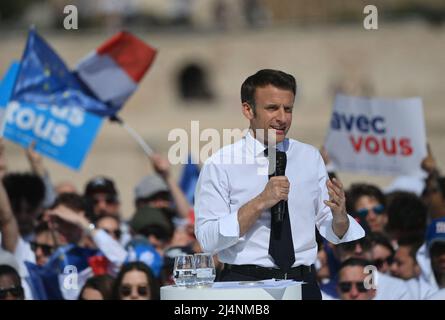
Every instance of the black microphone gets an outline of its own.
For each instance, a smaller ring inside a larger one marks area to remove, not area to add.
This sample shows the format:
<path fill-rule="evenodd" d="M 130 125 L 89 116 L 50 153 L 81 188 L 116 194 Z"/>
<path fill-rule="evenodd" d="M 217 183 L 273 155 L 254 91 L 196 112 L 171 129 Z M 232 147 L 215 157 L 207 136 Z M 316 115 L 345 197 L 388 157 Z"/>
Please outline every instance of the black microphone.
<path fill-rule="evenodd" d="M 276 223 L 280 224 L 283 222 L 284 218 L 285 208 L 286 202 L 283 200 L 281 200 L 271 208 L 272 219 L 272 223 L 276 224 Z M 269 178 L 269 180 L 271 176 L 284 176 L 287 163 L 287 158 L 286 153 L 281 151 L 277 151 L 276 154 L 276 167 L 275 171 Z"/>

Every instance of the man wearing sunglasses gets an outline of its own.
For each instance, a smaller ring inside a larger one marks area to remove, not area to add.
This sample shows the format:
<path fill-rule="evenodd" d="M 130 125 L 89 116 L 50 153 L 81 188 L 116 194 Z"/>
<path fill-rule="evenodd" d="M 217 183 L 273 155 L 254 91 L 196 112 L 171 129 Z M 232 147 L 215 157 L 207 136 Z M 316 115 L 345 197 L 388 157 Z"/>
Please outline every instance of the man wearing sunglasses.
<path fill-rule="evenodd" d="M 15 269 L 8 265 L 0 265 L 0 300 L 24 300 L 24 290 L 21 284 L 21 279 L 18 273 Z"/>
<path fill-rule="evenodd" d="M 91 212 L 89 214 L 94 216 L 93 218 L 97 218 L 98 216 L 107 214 L 114 215 L 119 215 L 120 205 L 118 193 L 112 180 L 105 177 L 99 176 L 90 180 L 85 187 L 85 191 L 84 195 L 90 207 Z"/>
<path fill-rule="evenodd" d="M 67 244 L 64 237 L 61 237 L 58 231 L 49 229 L 48 223 L 43 222 L 37 226 L 35 230 L 35 237 L 30 243 L 31 250 L 35 253 L 35 258 L 36 264 L 41 266 L 45 265 L 49 258 L 59 245 L 63 245 Z"/>
<path fill-rule="evenodd" d="M 373 185 L 367 184 L 353 184 L 348 191 L 348 212 L 354 212 L 355 218 L 359 220 L 360 224 L 364 227 L 366 231 L 377 232 L 383 232 L 388 220 L 388 218 L 385 209 L 385 202 L 386 204 L 385 196 L 379 188 Z"/>
<path fill-rule="evenodd" d="M 372 263 L 366 260 L 357 258 L 350 258 L 342 263 L 339 272 L 339 280 L 337 285 L 337 289 L 341 300 L 371 300 L 375 298 L 376 294 L 376 289 L 372 287 L 372 282 L 369 281 L 370 277 L 368 273 L 364 272 L 364 268 Z"/>

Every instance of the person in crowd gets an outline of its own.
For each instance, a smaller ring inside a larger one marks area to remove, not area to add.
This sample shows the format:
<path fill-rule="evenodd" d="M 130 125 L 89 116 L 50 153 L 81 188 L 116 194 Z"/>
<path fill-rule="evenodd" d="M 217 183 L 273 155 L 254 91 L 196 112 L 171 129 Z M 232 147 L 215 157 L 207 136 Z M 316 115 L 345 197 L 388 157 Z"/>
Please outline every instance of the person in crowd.
<path fill-rule="evenodd" d="M 103 230 L 109 234 L 114 240 L 119 241 L 120 241 L 121 237 L 121 232 L 122 234 L 120 227 L 121 223 L 119 217 L 115 215 L 107 214 L 105 214 L 98 217 L 95 222 L 95 227 L 99 229 Z"/>
<path fill-rule="evenodd" d="M 349 258 L 342 263 L 339 270 L 337 288 L 340 300 L 371 300 L 375 298 L 377 290 L 374 282 L 373 275 L 364 271 L 366 267 L 370 265 L 370 261 L 360 258 Z"/>
<path fill-rule="evenodd" d="M 340 265 L 348 259 L 359 259 L 367 261 L 369 270 L 378 281 L 376 285 L 378 289 L 376 296 L 376 299 L 389 300 L 397 300 L 412 299 L 411 293 L 405 282 L 401 280 L 380 272 L 374 263 L 375 257 L 374 259 L 372 248 L 373 244 L 371 235 L 367 235 L 367 236 L 356 241 L 340 244 L 334 247 L 334 255 Z M 333 299 L 338 298 L 338 290 L 336 290 L 337 286 L 339 273 L 334 268 L 333 270 L 330 282 L 321 285 L 324 299 Z"/>
<path fill-rule="evenodd" d="M 416 253 L 422 244 L 415 238 L 404 237 L 399 239 L 398 244 L 399 246 L 395 254 L 393 263 L 390 268 L 391 274 L 395 277 L 405 280 L 406 284 L 410 291 L 413 299 L 419 299 L 421 300 L 428 299 L 438 291 L 427 282 L 424 278 L 420 276 L 421 270 L 416 258 Z"/>
<path fill-rule="evenodd" d="M 12 210 L 17 220 L 21 237 L 26 241 L 29 241 L 33 236 L 33 232 L 36 225 L 38 216 L 43 213 L 43 203 L 45 196 L 45 186 L 41 178 L 37 175 L 29 173 L 7 173 L 3 179 L 3 185 L 6 190 Z"/>
<path fill-rule="evenodd" d="M 373 261 L 373 263 L 381 273 L 389 274 L 391 266 L 393 262 L 395 251 L 389 239 L 385 234 L 381 233 L 370 233 L 369 237 L 371 244 L 371 254 Z"/>
<path fill-rule="evenodd" d="M 420 268 L 417 262 L 416 257 L 416 253 L 423 243 L 408 237 L 400 238 L 398 242 L 398 248 L 394 256 L 394 261 L 390 267 L 390 271 L 393 276 L 401 279 L 408 280 L 419 277 L 420 273 Z"/>
<path fill-rule="evenodd" d="M 445 288 L 445 218 L 440 218 L 438 219 L 434 219 L 427 228 L 426 241 L 418 251 L 416 255 L 416 258 L 421 270 L 421 277 L 426 281 L 436 290 Z"/>
<path fill-rule="evenodd" d="M 368 184 L 361 183 L 359 184 L 352 184 L 347 193 L 347 204 L 348 212 L 351 212 L 364 228 L 368 232 L 384 232 L 388 219 L 386 207 L 386 200 L 384 195 L 380 189 L 377 186 Z"/>
<path fill-rule="evenodd" d="M 0 300 L 25 300 L 24 290 L 21 283 L 21 279 L 19 274 L 16 269 L 15 269 L 9 265 L 0 265 Z"/>
<path fill-rule="evenodd" d="M 110 300 L 112 299 L 114 279 L 112 276 L 106 274 L 104 275 L 94 276 L 88 279 L 82 288 L 79 296 L 78 300 Z"/>
<path fill-rule="evenodd" d="M 59 195 L 63 193 L 79 193 L 78 190 L 75 185 L 71 181 L 65 180 L 66 181 L 61 181 L 55 185 L 54 189 L 57 195 Z"/>
<path fill-rule="evenodd" d="M 113 299 L 118 300 L 158 300 L 160 296 L 160 290 L 158 281 L 155 278 L 150 268 L 144 263 L 139 261 L 135 261 L 123 265 L 115 281 L 113 291 Z"/>
<path fill-rule="evenodd" d="M 42 266 L 47 263 L 49 258 L 59 246 L 67 244 L 66 238 L 61 236 L 58 230 L 51 229 L 46 221 L 42 221 L 35 229 L 35 235 L 34 239 L 30 242 L 31 250 L 34 251 L 36 264 Z"/>
<path fill-rule="evenodd" d="M 388 217 L 387 232 L 393 242 L 397 243 L 398 239 L 405 237 L 409 237 L 417 240 L 418 241 L 423 241 L 426 228 L 427 218 L 427 208 L 420 198 L 415 195 L 415 194 L 407 192 L 396 192 L 388 195 L 388 209 L 387 207 Z"/>
<path fill-rule="evenodd" d="M 90 219 L 93 219 L 105 214 L 114 215 L 118 216 L 120 209 L 120 204 L 119 195 L 114 183 L 112 179 L 102 176 L 97 176 L 90 180 L 89 180 L 85 187 L 84 196 L 87 201 L 88 206 L 90 211 L 92 211 L 88 213 Z"/>
<path fill-rule="evenodd" d="M 143 178 L 137 185 L 134 190 L 135 196 L 135 205 L 136 209 L 146 205 L 161 209 L 175 207 L 178 219 L 189 219 L 193 214 L 193 208 L 176 181 L 172 176 L 170 172 L 171 171 L 168 159 L 159 154 L 152 154 L 149 159 L 157 175 L 149 175 Z"/>

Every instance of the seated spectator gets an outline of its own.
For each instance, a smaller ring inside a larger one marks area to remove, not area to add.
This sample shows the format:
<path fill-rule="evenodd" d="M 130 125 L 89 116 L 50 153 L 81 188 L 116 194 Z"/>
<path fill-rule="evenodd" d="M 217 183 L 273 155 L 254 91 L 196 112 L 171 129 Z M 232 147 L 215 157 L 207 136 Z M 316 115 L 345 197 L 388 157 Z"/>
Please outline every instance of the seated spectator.
<path fill-rule="evenodd" d="M 12 267 L 8 265 L 0 265 L 0 300 L 24 300 L 24 290 L 21 284 L 21 279 L 17 271 Z"/>
<path fill-rule="evenodd" d="M 379 188 L 373 185 L 367 184 L 353 184 L 347 192 L 347 209 L 355 218 L 359 220 L 360 224 L 364 227 L 365 231 L 378 232 L 383 232 L 387 223 L 388 219 L 385 206 L 386 204 L 385 196 Z"/>
<path fill-rule="evenodd" d="M 160 293 L 159 285 L 156 279 L 155 279 L 151 270 L 145 263 L 139 261 L 135 262 L 131 262 L 123 265 L 115 281 L 113 292 L 113 298 L 117 300 L 158 300 Z"/>
<path fill-rule="evenodd" d="M 101 275 L 99 276 L 94 276 L 88 279 L 82 289 L 79 295 L 79 300 L 112 300 L 112 294 L 114 279 L 109 275 Z"/>

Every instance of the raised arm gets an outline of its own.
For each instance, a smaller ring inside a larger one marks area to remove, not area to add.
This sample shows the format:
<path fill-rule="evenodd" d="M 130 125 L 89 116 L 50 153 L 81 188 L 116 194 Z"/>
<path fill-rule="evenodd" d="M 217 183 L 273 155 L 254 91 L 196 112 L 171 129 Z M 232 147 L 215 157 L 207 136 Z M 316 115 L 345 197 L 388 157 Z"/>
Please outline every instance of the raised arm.
<path fill-rule="evenodd" d="M 13 214 L 11 206 L 5 189 L 2 180 L 0 180 L 0 230 L 2 238 L 2 247 L 9 252 L 14 253 L 18 242 L 19 236 L 19 231 L 17 222 L 15 217 Z M 0 163 L 5 163 L 3 138 L 0 137 Z M 3 175 L 0 177 L 3 178 Z"/>
<path fill-rule="evenodd" d="M 188 218 L 189 215 L 192 209 L 191 205 L 188 201 L 185 195 L 177 183 L 173 178 L 170 173 L 170 165 L 169 160 L 159 154 L 153 154 L 150 159 L 155 170 L 164 180 L 168 187 L 172 196 L 174 202 L 176 206 L 178 213 L 181 218 Z"/>

